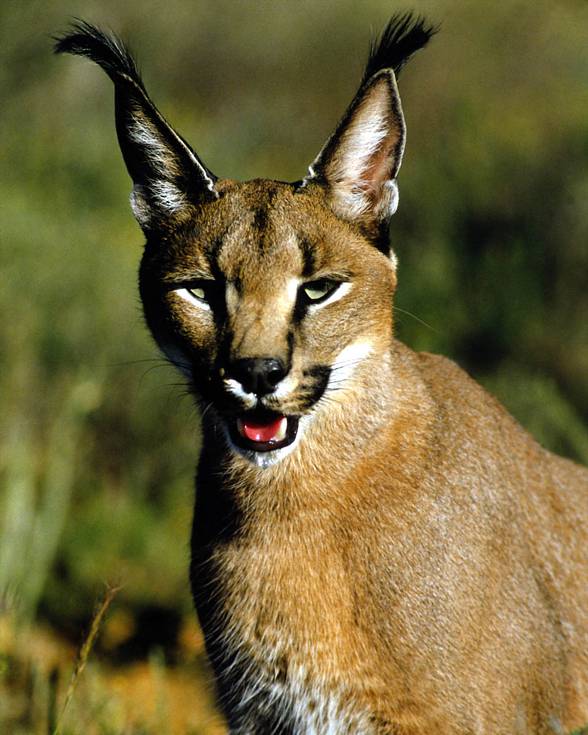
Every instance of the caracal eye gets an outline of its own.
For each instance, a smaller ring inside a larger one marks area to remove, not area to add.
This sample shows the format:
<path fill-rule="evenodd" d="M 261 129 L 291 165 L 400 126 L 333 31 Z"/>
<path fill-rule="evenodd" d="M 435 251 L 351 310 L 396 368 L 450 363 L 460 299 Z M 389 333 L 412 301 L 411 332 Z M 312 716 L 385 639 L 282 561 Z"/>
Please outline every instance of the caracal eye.
<path fill-rule="evenodd" d="M 338 289 L 341 283 L 333 281 L 329 279 L 321 279 L 303 284 L 302 289 L 308 303 L 319 303 L 325 300 Z"/>
<path fill-rule="evenodd" d="M 194 287 L 186 289 L 189 293 L 197 299 L 203 301 L 207 301 L 205 288 L 202 286 L 194 286 Z"/>
<path fill-rule="evenodd" d="M 217 295 L 219 286 L 214 279 L 201 279 L 181 284 L 173 289 L 178 296 L 196 306 L 206 309 L 210 309 Z"/>

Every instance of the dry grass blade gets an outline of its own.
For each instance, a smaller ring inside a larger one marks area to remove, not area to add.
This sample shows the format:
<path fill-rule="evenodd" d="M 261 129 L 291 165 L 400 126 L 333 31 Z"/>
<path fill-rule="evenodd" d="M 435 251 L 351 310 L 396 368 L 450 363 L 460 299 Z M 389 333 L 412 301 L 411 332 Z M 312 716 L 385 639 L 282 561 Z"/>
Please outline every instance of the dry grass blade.
<path fill-rule="evenodd" d="M 114 586 L 108 585 L 102 599 L 98 605 L 92 619 L 89 631 L 78 653 L 59 719 L 52 735 L 60 735 L 68 707 L 73 697 L 77 684 L 86 665 L 100 629 L 103 620 L 114 598 L 121 588 L 120 586 Z"/>

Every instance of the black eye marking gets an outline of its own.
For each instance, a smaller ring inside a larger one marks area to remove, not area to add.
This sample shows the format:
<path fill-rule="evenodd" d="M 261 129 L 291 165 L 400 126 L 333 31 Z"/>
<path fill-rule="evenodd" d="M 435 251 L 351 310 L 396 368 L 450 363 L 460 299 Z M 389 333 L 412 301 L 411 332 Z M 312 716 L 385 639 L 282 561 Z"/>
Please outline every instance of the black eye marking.
<path fill-rule="evenodd" d="M 309 278 L 315 271 L 316 273 L 315 251 L 311 243 L 305 239 L 304 239 L 299 242 L 303 260 L 303 269 L 302 274 L 304 278 Z"/>

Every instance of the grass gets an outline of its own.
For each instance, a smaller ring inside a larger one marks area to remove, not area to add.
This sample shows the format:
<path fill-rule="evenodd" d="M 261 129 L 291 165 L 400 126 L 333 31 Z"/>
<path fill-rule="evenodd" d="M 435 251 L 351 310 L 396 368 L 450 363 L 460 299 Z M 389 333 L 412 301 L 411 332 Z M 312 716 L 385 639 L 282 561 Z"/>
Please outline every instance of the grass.
<path fill-rule="evenodd" d="M 108 614 L 118 589 L 108 586 L 93 614 L 87 633 L 78 649 L 56 638 L 51 631 L 41 626 L 21 625 L 5 611 L 0 617 L 0 731 L 18 735 L 221 735 L 227 731 L 215 709 L 200 639 L 191 629 L 191 647 L 185 651 L 182 661 L 173 666 L 168 664 L 162 651 L 153 650 L 148 661 L 114 666 L 96 652 L 95 647 L 108 622 Z"/>
<path fill-rule="evenodd" d="M 65 695 L 62 709 L 54 730 L 54 735 L 62 735 L 65 720 L 69 704 L 70 704 L 78 682 L 86 666 L 90 653 L 98 635 L 102 621 L 108 610 L 110 605 L 120 588 L 108 586 L 106 590 L 103 598 L 97 607 L 92 619 L 89 631 L 78 653 L 74 666 L 69 684 Z"/>

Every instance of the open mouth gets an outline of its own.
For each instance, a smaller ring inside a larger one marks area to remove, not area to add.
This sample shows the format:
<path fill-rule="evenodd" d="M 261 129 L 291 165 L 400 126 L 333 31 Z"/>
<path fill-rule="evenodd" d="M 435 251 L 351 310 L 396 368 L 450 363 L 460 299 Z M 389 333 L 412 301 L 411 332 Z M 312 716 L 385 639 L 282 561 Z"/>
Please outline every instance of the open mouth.
<path fill-rule="evenodd" d="M 289 446 L 295 439 L 297 434 L 299 421 L 298 417 L 272 414 L 245 414 L 228 422 L 232 441 L 241 448 L 258 452 L 266 452 Z"/>

